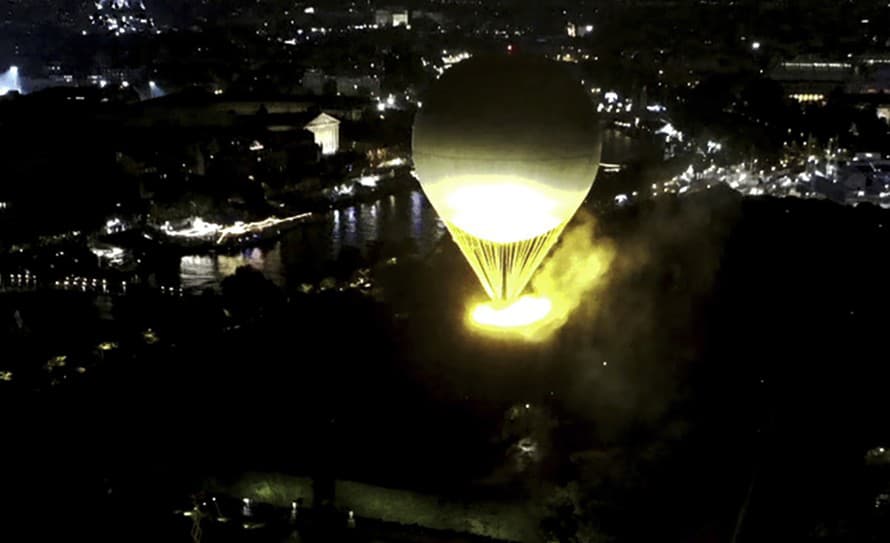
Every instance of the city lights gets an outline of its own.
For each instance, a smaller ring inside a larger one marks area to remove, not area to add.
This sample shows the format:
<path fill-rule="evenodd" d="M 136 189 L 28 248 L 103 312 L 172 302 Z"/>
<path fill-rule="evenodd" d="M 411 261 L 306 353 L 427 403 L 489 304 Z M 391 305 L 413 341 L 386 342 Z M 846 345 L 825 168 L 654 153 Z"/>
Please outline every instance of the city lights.
<path fill-rule="evenodd" d="M 281 219 L 273 217 L 266 218 L 260 221 L 247 223 L 237 222 L 230 226 L 219 229 L 219 237 L 217 240 L 217 244 L 224 242 L 227 237 L 234 236 L 239 236 L 251 232 L 260 232 L 268 228 L 295 221 L 306 219 L 313 215 L 310 213 L 303 213 Z"/>
<path fill-rule="evenodd" d="M 125 252 L 121 247 L 91 247 L 90 251 L 98 257 L 106 260 L 115 265 L 119 265 L 123 263 Z"/>
<path fill-rule="evenodd" d="M 890 532 L 890 436 L 886 430 L 882 331 L 887 329 L 883 252 L 890 238 L 890 35 L 887 2 L 802 2 L 798 0 L 562 2 L 459 0 L 421 2 L 10 0 L 3 12 L 0 119 L 5 140 L 0 203 L 0 395 L 7 404 L 4 525 L 21 520 L 28 541 L 126 539 L 131 531 L 158 541 L 616 541 L 879 541 Z"/>
<path fill-rule="evenodd" d="M 260 221 L 244 223 L 240 221 L 228 226 L 224 226 L 220 224 L 207 222 L 199 217 L 193 219 L 188 226 L 178 229 L 172 226 L 170 222 L 166 222 L 160 227 L 163 232 L 172 237 L 177 237 L 201 239 L 211 239 L 216 238 L 216 243 L 221 244 L 229 237 L 243 235 L 249 233 L 259 233 L 266 229 L 283 224 L 308 218 L 313 215 L 307 212 L 284 218 L 269 217 Z"/>
<path fill-rule="evenodd" d="M 788 95 L 792 99 L 802 103 L 808 103 L 821 102 L 825 100 L 825 95 L 820 93 L 796 93 Z"/>
<path fill-rule="evenodd" d="M 676 140 L 682 142 L 684 137 L 682 132 L 678 130 L 670 123 L 666 123 L 666 124 L 656 131 L 656 134 L 664 134 L 667 141 Z"/>
<path fill-rule="evenodd" d="M 175 237 L 194 238 L 204 238 L 216 235 L 223 227 L 218 224 L 205 222 L 201 217 L 196 217 L 188 227 L 176 229 L 167 221 L 160 227 L 167 235 Z"/>
<path fill-rule="evenodd" d="M 464 51 L 453 53 L 449 53 L 443 50 L 442 62 L 446 70 L 452 66 L 470 58 L 471 58 L 471 53 Z"/>

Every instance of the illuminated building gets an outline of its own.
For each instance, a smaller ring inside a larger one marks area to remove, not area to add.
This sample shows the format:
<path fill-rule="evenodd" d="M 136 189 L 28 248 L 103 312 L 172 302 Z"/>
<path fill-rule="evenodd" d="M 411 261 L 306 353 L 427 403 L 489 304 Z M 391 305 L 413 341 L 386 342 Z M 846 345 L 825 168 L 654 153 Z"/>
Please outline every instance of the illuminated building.
<path fill-rule="evenodd" d="M 566 25 L 566 34 L 570 37 L 584 37 L 592 33 L 595 27 L 591 24 L 576 24 L 571 22 Z"/>
<path fill-rule="evenodd" d="M 402 10 L 397 12 L 393 12 L 392 19 L 392 24 L 394 27 L 401 26 L 409 26 L 409 18 L 407 10 Z"/>
<path fill-rule="evenodd" d="M 388 8 L 384 9 L 377 9 L 375 12 L 375 23 L 379 28 L 388 27 L 409 26 L 409 14 L 407 9 L 401 8 Z"/>
<path fill-rule="evenodd" d="M 313 134 L 316 144 L 320 146 L 324 155 L 331 155 L 336 153 L 339 148 L 339 129 L 340 121 L 334 117 L 325 113 L 321 113 L 304 126 L 305 129 L 309 131 Z"/>
<path fill-rule="evenodd" d="M 850 62 L 806 57 L 800 57 L 792 60 L 781 62 L 770 74 L 771 78 L 781 84 L 787 96 L 792 99 L 802 103 L 821 103 L 833 90 L 846 84 L 855 76 L 853 66 Z"/>
<path fill-rule="evenodd" d="M 472 58 L 450 68 L 430 91 L 415 121 L 413 140 L 415 166 L 421 185 L 490 297 L 500 303 L 515 302 L 588 193 L 598 169 L 601 145 L 598 122 L 587 91 L 559 65 L 548 60 L 518 56 Z M 525 306 L 539 311 L 542 304 L 526 302 Z M 483 317 L 503 317 L 495 312 L 486 312 Z"/>

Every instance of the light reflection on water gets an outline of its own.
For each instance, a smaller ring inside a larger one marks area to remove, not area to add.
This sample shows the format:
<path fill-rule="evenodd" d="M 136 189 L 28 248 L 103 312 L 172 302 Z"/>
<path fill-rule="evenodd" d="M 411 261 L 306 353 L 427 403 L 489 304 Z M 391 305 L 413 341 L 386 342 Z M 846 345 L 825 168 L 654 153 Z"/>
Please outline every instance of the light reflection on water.
<path fill-rule="evenodd" d="M 411 194 L 411 205 L 412 227 L 412 231 L 415 238 L 420 237 L 424 225 L 422 219 L 422 214 L 421 209 L 426 200 L 423 196 L 416 192 Z"/>
<path fill-rule="evenodd" d="M 281 266 L 280 251 L 276 249 L 266 251 L 255 247 L 246 249 L 240 253 L 233 255 L 193 255 L 183 256 L 180 261 L 180 279 L 182 287 L 186 289 L 199 289 L 209 287 L 217 287 L 224 278 L 235 273 L 238 267 L 246 265 L 264 272 L 272 281 L 281 282 Z"/>
<path fill-rule="evenodd" d="M 233 274 L 238 267 L 248 265 L 262 272 L 277 285 L 286 286 L 289 275 L 298 283 L 301 272 L 320 271 L 325 262 L 335 260 L 345 246 L 355 247 L 366 251 L 370 242 L 399 243 L 412 240 L 419 254 L 429 254 L 446 230 L 425 197 L 418 191 L 404 193 L 389 195 L 377 201 L 360 204 L 327 212 L 321 221 L 306 223 L 290 231 L 278 242 L 266 249 L 250 248 L 234 255 L 203 255 L 183 256 L 180 262 L 180 279 L 184 289 L 218 288 L 224 278 Z"/>
<path fill-rule="evenodd" d="M 654 140 L 635 137 L 625 132 L 617 130 L 606 130 L 603 134 L 601 162 L 617 164 L 624 164 L 630 161 L 656 157 L 661 154 L 660 146 L 655 144 Z"/>

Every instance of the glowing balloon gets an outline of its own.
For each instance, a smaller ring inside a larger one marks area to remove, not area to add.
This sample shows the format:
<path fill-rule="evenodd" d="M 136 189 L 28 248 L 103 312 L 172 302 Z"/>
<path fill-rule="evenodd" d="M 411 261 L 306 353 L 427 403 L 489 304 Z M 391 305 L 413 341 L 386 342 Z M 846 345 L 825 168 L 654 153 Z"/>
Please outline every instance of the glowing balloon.
<path fill-rule="evenodd" d="M 515 56 L 471 58 L 453 66 L 431 87 L 415 120 L 413 135 L 413 157 L 421 186 L 492 299 L 509 302 L 517 298 L 588 193 L 598 170 L 601 145 L 599 125 L 589 95 L 562 65 L 544 59 Z"/>

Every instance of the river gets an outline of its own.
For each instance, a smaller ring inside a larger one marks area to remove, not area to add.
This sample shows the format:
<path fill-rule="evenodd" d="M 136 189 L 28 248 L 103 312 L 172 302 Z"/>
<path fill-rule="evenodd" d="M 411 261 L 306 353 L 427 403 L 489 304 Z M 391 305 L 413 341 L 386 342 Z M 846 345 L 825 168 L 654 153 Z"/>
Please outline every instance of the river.
<path fill-rule="evenodd" d="M 419 190 L 385 196 L 379 200 L 329 211 L 319 220 L 299 226 L 289 231 L 269 248 L 252 247 L 234 255 L 194 255 L 181 257 L 180 266 L 180 279 L 183 289 L 190 290 L 217 287 L 223 278 L 234 273 L 239 266 L 248 265 L 263 272 L 265 276 L 279 286 L 285 287 L 307 275 L 320 270 L 325 263 L 336 259 L 344 247 L 354 247 L 364 251 L 373 243 L 396 244 L 412 243 L 419 254 L 427 254 L 445 233 L 445 228 L 426 198 Z"/>

